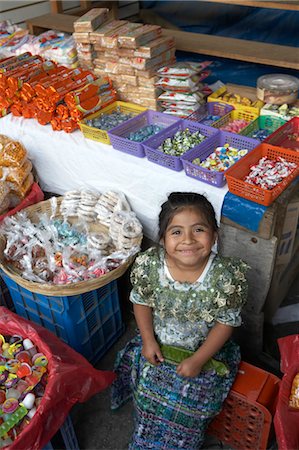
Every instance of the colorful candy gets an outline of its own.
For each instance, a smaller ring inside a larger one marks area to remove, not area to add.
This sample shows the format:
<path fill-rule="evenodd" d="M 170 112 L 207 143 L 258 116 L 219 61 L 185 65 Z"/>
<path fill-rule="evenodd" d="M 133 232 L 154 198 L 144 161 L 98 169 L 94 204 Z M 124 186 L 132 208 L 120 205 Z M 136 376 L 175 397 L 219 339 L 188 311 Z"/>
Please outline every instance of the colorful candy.
<path fill-rule="evenodd" d="M 228 145 L 230 144 L 225 144 L 224 146 L 220 146 L 215 149 L 214 152 L 209 155 L 205 160 L 201 161 L 200 158 L 196 158 L 191 162 L 194 164 L 213 171 L 222 172 L 226 170 L 230 167 L 242 157 L 247 154 L 248 150 L 244 149 L 239 150 Z"/>
<path fill-rule="evenodd" d="M 86 125 L 94 127 L 103 130 L 109 130 L 132 118 L 132 114 L 128 114 L 122 113 L 119 109 L 109 114 L 102 114 L 99 116 L 93 119 L 86 120 Z"/>
<path fill-rule="evenodd" d="M 197 131 L 193 133 L 187 128 L 181 131 L 177 131 L 172 138 L 167 138 L 157 149 L 167 154 L 173 156 L 180 156 L 190 149 L 195 147 L 195 146 L 200 144 L 206 137 L 199 132 L 201 131 Z"/>
<path fill-rule="evenodd" d="M 281 157 L 279 157 L 275 160 L 270 159 L 266 157 L 261 158 L 257 164 L 252 166 L 248 175 L 244 179 L 244 181 L 250 184 L 261 187 L 262 189 L 271 190 L 285 178 L 293 172 L 297 166 L 296 164 L 288 161 Z"/>
<path fill-rule="evenodd" d="M 142 142 L 152 136 L 156 134 L 164 128 L 158 125 L 147 125 L 134 132 L 130 132 L 127 138 L 132 141 L 138 142 Z"/>
<path fill-rule="evenodd" d="M 228 123 L 221 127 L 221 130 L 231 132 L 238 133 L 244 128 L 248 125 L 249 122 L 243 119 L 236 119 L 234 120 L 228 122 Z"/>

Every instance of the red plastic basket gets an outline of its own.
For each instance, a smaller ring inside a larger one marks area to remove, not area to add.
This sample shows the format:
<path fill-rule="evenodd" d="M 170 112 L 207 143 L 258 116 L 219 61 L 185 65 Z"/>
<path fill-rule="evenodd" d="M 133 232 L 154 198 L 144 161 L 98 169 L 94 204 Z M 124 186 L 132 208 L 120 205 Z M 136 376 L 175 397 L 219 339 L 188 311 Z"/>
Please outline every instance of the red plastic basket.
<path fill-rule="evenodd" d="M 265 142 L 269 143 L 269 144 L 290 149 L 299 152 L 299 117 L 295 117 L 283 125 L 279 128 L 272 134 L 266 138 Z"/>
<path fill-rule="evenodd" d="M 204 182 L 221 188 L 225 183 L 225 175 L 228 171 L 220 172 L 214 171 L 204 168 L 192 163 L 195 158 L 200 158 L 201 161 L 205 160 L 218 146 L 222 146 L 227 143 L 235 148 L 253 150 L 259 143 L 259 141 L 233 133 L 220 131 L 210 139 L 205 141 L 199 146 L 186 152 L 182 157 L 182 161 L 186 174 L 186 175 Z"/>
<path fill-rule="evenodd" d="M 148 110 L 108 131 L 111 144 L 114 149 L 139 157 L 144 157 L 145 155 L 143 144 L 148 141 L 138 142 L 132 141 L 127 138 L 130 132 L 135 132 L 147 125 L 160 125 L 164 130 L 170 126 L 181 120 L 176 117 L 171 116 L 167 114 L 158 112 L 152 110 Z"/>
<path fill-rule="evenodd" d="M 220 118 L 232 111 L 235 108 L 231 105 L 219 102 L 209 102 L 200 106 L 197 110 L 187 117 L 188 120 L 192 120 L 196 122 L 202 123 L 204 125 L 212 126 Z M 215 116 L 213 117 L 210 116 Z"/>
<path fill-rule="evenodd" d="M 251 152 L 246 155 L 239 161 L 227 170 L 226 175 L 229 191 L 234 194 L 265 206 L 269 206 L 298 175 L 299 173 L 299 153 L 263 143 L 258 146 Z M 250 173 L 250 167 L 258 162 L 264 155 L 270 159 L 275 159 L 278 157 L 282 157 L 288 161 L 296 163 L 297 167 L 294 171 L 271 190 L 266 190 L 248 183 L 247 183 L 242 179 Z"/>
<path fill-rule="evenodd" d="M 280 379 L 272 374 L 245 362 L 241 362 L 237 376 L 229 394 L 223 405 L 223 409 L 214 419 L 211 423 L 208 429 L 208 433 L 213 435 L 223 442 L 235 449 L 244 450 L 262 450 L 266 449 L 273 418 L 277 396 L 279 391 Z"/>
<path fill-rule="evenodd" d="M 157 148 L 168 138 L 172 138 L 177 131 L 182 131 L 187 128 L 193 133 L 198 131 L 207 138 L 193 149 L 199 149 L 203 143 L 207 141 L 213 136 L 219 133 L 219 131 L 212 127 L 200 124 L 193 121 L 185 120 L 181 120 L 171 127 L 146 141 L 144 145 L 145 153 L 149 161 L 165 167 L 176 171 L 180 171 L 183 169 L 183 165 L 181 157 L 173 156 L 166 154 Z"/>

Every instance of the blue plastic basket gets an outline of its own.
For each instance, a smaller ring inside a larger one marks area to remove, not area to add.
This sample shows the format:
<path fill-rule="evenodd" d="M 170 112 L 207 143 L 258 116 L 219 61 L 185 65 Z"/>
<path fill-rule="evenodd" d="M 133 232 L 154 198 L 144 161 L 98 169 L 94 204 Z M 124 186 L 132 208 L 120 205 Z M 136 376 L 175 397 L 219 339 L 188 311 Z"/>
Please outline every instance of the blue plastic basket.
<path fill-rule="evenodd" d="M 149 161 L 160 165 L 175 171 L 179 171 L 183 170 L 183 165 L 180 157 L 168 155 L 157 149 L 167 138 L 172 138 L 177 131 L 182 131 L 188 128 L 192 133 L 198 131 L 206 137 L 204 141 L 193 149 L 200 149 L 201 145 L 214 135 L 218 134 L 220 132 L 216 129 L 193 121 L 185 120 L 181 120 L 172 126 L 147 140 L 144 144 L 145 153 Z"/>
<path fill-rule="evenodd" d="M 76 435 L 73 426 L 70 416 L 68 416 L 57 434 L 61 434 L 61 437 L 63 441 L 65 448 L 65 450 L 79 450 L 79 447 Z M 52 442 L 51 440 L 44 448 L 43 446 L 43 450 L 54 450 L 55 446 L 55 445 L 54 441 L 52 446 Z M 59 445 L 59 449 L 61 450 L 61 445 Z M 53 439 L 53 442 L 55 439 L 56 434 Z"/>
<path fill-rule="evenodd" d="M 81 294 L 70 296 L 64 296 L 54 297 L 31 292 L 19 285 L 3 272 L 1 274 L 10 292 L 17 314 L 25 318 L 41 325 L 52 332 L 78 352 L 84 356 L 93 364 L 97 362 L 107 351 L 111 346 L 124 331 L 124 325 L 122 319 L 117 287 L 117 282 L 113 281 L 99 289 Z"/>
<path fill-rule="evenodd" d="M 163 131 L 170 126 L 178 122 L 180 119 L 167 114 L 150 110 L 146 111 L 108 131 L 110 141 L 114 149 L 139 157 L 144 157 L 145 155 L 143 144 L 148 141 L 139 142 L 132 141 L 127 138 L 130 132 L 135 132 L 148 125 L 158 125 L 163 127 Z M 160 133 L 159 131 L 156 136 Z"/>
<path fill-rule="evenodd" d="M 182 157 L 182 161 L 186 174 L 191 177 L 201 181 L 218 187 L 222 187 L 226 183 L 225 176 L 226 171 L 222 172 L 213 171 L 199 166 L 191 162 L 196 158 L 200 158 L 202 162 L 219 146 L 223 146 L 224 144 L 228 144 L 237 149 L 243 149 L 252 150 L 259 145 L 260 141 L 233 133 L 220 131 L 210 139 L 205 141 L 199 146 L 186 152 Z"/>
<path fill-rule="evenodd" d="M 204 125 L 213 126 L 214 121 L 215 122 L 225 115 L 232 111 L 235 108 L 231 105 L 219 102 L 209 102 L 202 105 L 186 119 L 201 123 Z M 214 118 L 208 117 L 210 116 L 214 116 Z"/>

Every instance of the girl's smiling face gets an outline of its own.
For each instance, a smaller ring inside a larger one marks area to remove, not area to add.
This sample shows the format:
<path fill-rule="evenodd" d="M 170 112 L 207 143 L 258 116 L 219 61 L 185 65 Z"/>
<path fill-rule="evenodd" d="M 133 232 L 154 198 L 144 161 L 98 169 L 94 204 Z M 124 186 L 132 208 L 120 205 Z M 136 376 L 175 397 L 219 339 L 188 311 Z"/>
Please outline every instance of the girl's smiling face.
<path fill-rule="evenodd" d="M 176 213 L 167 226 L 164 238 L 164 245 L 167 256 L 168 264 L 179 269 L 194 270 L 198 270 L 205 267 L 217 236 L 217 234 L 211 227 L 203 214 L 195 207 L 185 207 Z"/>

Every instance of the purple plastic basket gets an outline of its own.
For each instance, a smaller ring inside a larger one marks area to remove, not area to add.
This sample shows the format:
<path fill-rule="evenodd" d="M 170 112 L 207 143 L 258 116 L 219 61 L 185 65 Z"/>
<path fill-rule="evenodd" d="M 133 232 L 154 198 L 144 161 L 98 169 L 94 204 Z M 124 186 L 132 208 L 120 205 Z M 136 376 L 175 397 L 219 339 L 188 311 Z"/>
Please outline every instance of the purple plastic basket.
<path fill-rule="evenodd" d="M 226 171 L 220 172 L 210 170 L 191 163 L 196 158 L 200 158 L 201 161 L 205 160 L 218 146 L 223 146 L 224 144 L 228 144 L 235 148 L 242 149 L 252 150 L 261 143 L 257 140 L 233 133 L 224 131 L 220 131 L 217 135 L 212 136 L 212 138 L 203 142 L 199 147 L 192 149 L 185 153 L 182 157 L 182 161 L 186 175 L 204 182 L 218 187 L 222 187 L 226 183 L 225 176 Z"/>
<path fill-rule="evenodd" d="M 147 125 L 158 125 L 163 127 L 162 133 L 167 128 L 181 120 L 176 117 L 171 116 L 167 114 L 150 110 L 146 110 L 140 114 L 108 131 L 111 143 L 114 149 L 139 157 L 144 157 L 145 155 L 143 145 L 148 139 L 142 142 L 131 141 L 127 137 L 130 132 L 135 132 Z"/>
<path fill-rule="evenodd" d="M 183 165 L 180 157 L 168 155 L 157 149 L 167 138 L 172 138 L 177 131 L 182 131 L 188 128 L 193 133 L 197 131 L 206 136 L 205 140 L 193 149 L 199 149 L 203 143 L 207 141 L 211 136 L 218 134 L 219 130 L 214 128 L 197 123 L 186 119 L 187 120 L 181 120 L 174 125 L 147 140 L 144 144 L 144 149 L 148 160 L 159 165 L 163 166 L 172 170 L 179 171 L 183 170 Z"/>
<path fill-rule="evenodd" d="M 213 123 L 221 117 L 231 112 L 235 108 L 231 105 L 219 102 L 209 102 L 199 106 L 201 107 L 191 114 L 191 115 L 186 119 L 201 123 L 204 125 L 213 126 Z M 218 116 L 218 119 L 214 120 L 207 118 L 212 115 L 213 116 Z"/>

